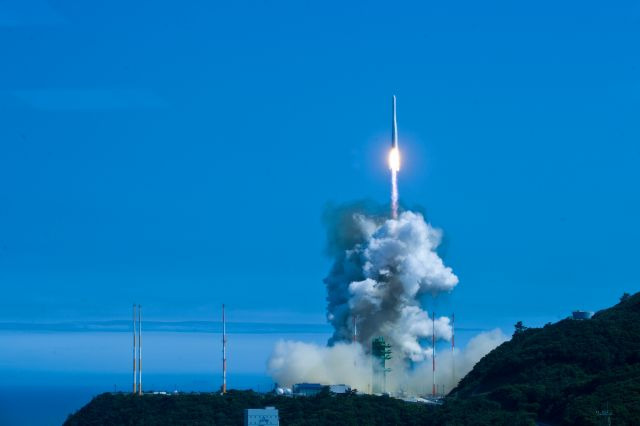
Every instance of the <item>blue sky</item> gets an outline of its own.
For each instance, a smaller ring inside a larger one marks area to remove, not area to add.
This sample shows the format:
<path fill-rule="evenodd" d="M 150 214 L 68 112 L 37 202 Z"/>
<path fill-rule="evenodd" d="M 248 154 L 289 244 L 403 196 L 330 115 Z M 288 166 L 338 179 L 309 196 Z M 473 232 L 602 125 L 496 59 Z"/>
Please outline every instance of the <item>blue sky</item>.
<path fill-rule="evenodd" d="M 468 327 L 508 327 L 519 318 L 533 325 L 560 319 L 576 308 L 595 310 L 613 304 L 624 291 L 636 292 L 640 205 L 639 136 L 640 86 L 637 42 L 640 38 L 640 7 L 637 2 L 397 2 L 391 3 L 295 2 L 83 2 L 33 0 L 0 2 L 0 286 L 0 322 L 96 321 L 128 318 L 132 301 L 141 302 L 149 318 L 157 320 L 202 320 L 215 318 L 223 301 L 229 305 L 231 320 L 318 323 L 324 319 L 325 293 L 322 281 L 331 263 L 324 255 L 325 231 L 320 217 L 327 204 L 369 199 L 383 203 L 388 201 L 388 174 L 385 159 L 390 130 L 390 96 L 397 94 L 400 141 L 404 161 L 400 176 L 401 203 L 425 209 L 429 221 L 446 233 L 442 255 L 461 280 L 450 296 L 427 302 L 444 314 L 455 310 L 458 322 Z"/>

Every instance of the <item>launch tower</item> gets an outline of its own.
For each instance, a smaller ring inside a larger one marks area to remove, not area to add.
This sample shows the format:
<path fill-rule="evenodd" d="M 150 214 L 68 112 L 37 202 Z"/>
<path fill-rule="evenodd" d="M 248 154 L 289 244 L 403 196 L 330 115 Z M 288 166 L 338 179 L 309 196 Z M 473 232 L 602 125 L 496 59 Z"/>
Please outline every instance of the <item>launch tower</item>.
<path fill-rule="evenodd" d="M 392 353 L 390 344 L 385 342 L 384 337 L 377 337 L 372 342 L 373 372 L 372 390 L 374 394 L 385 393 L 386 391 L 386 373 L 392 370 L 386 367 L 386 362 L 391 359 L 391 355 Z"/>

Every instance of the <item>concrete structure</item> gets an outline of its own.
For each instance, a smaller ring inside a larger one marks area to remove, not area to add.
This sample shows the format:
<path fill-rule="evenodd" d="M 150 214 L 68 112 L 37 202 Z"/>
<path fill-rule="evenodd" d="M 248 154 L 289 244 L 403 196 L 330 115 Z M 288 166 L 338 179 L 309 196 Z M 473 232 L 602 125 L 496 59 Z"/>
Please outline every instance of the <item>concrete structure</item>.
<path fill-rule="evenodd" d="M 273 407 L 266 407 L 263 409 L 244 409 L 244 426 L 279 426 L 279 417 L 278 410 Z"/>
<path fill-rule="evenodd" d="M 343 394 L 347 393 L 351 391 L 351 387 L 347 385 L 343 384 L 337 384 L 335 385 L 330 385 L 329 388 L 330 392 L 337 394 Z"/>
<path fill-rule="evenodd" d="M 307 396 L 312 396 L 320 393 L 324 386 L 322 384 L 314 383 L 302 383 L 298 384 L 294 384 L 292 390 L 294 395 Z"/>
<path fill-rule="evenodd" d="M 575 320 L 584 320 L 589 319 L 592 317 L 593 313 L 587 311 L 577 310 L 572 312 L 572 318 Z"/>
<path fill-rule="evenodd" d="M 276 387 L 276 394 L 281 395 L 309 396 L 316 395 L 326 388 L 328 388 L 329 392 L 336 394 L 344 394 L 352 391 L 351 386 L 344 384 L 325 385 L 317 383 L 300 383 L 293 385 L 292 389 Z"/>

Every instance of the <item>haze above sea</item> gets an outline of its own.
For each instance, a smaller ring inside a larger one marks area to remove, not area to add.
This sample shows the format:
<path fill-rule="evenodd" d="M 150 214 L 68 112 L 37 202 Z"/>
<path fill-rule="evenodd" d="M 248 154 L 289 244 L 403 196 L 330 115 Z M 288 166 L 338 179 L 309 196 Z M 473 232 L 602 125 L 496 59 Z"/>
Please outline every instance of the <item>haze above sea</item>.
<path fill-rule="evenodd" d="M 0 425 L 58 425 L 98 394 L 105 392 L 121 391 L 128 392 L 132 390 L 132 341 L 131 324 L 126 321 L 103 322 L 29 323 L 0 323 Z M 219 389 L 221 381 L 221 344 L 220 323 L 203 321 L 183 322 L 170 322 L 148 321 L 143 332 L 143 387 L 145 391 L 213 392 Z M 228 387 L 238 389 L 252 389 L 263 392 L 273 389 L 274 383 L 267 373 L 267 362 L 277 340 L 294 340 L 324 345 L 331 334 L 330 326 L 322 324 L 231 323 L 228 326 Z M 480 329 L 460 329 L 455 337 L 461 346 Z"/>
<path fill-rule="evenodd" d="M 82 324 L 0 324 L 0 425 L 58 425 L 98 394 L 113 391 L 132 391 L 132 335 L 125 325 L 117 323 L 104 323 Z M 146 324 L 148 329 L 143 332 L 143 389 L 147 391 L 217 391 L 221 382 L 221 339 L 214 323 L 166 323 Z M 280 339 L 293 339 L 324 344 L 329 335 L 327 326 L 275 324 L 264 325 L 234 324 L 228 327 L 235 331 L 228 338 L 228 383 L 231 388 L 267 391 L 273 388 L 273 382 L 266 372 L 268 358 L 276 341 Z M 174 331 L 158 331 L 167 328 Z"/>

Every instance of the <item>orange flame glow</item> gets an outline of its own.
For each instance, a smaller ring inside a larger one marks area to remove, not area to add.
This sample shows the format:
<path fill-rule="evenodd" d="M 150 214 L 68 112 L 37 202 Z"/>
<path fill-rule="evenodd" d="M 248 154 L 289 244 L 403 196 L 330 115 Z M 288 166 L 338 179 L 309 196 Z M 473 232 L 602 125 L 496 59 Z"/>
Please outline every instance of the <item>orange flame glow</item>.
<path fill-rule="evenodd" d="M 400 154 L 398 149 L 396 148 L 392 148 L 389 154 L 389 167 L 391 171 L 398 172 L 400 169 Z"/>

